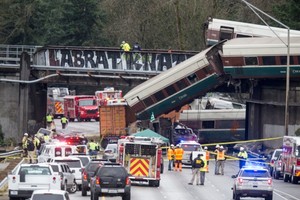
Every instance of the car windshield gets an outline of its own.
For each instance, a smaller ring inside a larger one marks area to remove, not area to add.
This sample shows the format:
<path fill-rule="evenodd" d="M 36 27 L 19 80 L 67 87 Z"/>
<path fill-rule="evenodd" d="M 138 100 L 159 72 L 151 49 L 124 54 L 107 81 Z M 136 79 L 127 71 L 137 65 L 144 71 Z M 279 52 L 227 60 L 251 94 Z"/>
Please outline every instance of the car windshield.
<path fill-rule="evenodd" d="M 80 160 L 55 160 L 55 162 L 64 163 L 69 164 L 67 165 L 71 168 L 81 168 L 81 165 Z"/>
<path fill-rule="evenodd" d="M 32 165 L 31 166 L 21 167 L 20 172 L 18 173 L 22 174 L 23 173 L 29 175 L 51 175 L 51 172 L 49 167 L 45 167 Z"/>
<path fill-rule="evenodd" d="M 32 199 L 33 200 L 42 200 L 40 199 L 47 200 L 64 200 L 64 199 L 63 195 L 53 194 L 35 194 Z"/>
<path fill-rule="evenodd" d="M 182 146 L 181 146 L 184 151 L 199 151 L 197 150 L 201 149 L 200 145 L 198 144 L 182 144 Z"/>
<path fill-rule="evenodd" d="M 89 158 L 87 157 L 78 157 L 81 161 L 84 167 L 85 166 L 89 163 Z"/>
<path fill-rule="evenodd" d="M 254 170 L 251 169 L 247 170 L 243 170 L 241 174 L 240 175 L 240 176 L 245 177 L 265 177 L 265 178 L 269 177 L 269 174 L 267 170 Z"/>
<path fill-rule="evenodd" d="M 95 172 L 99 166 L 103 165 L 99 163 L 90 163 L 86 168 L 87 171 L 90 172 Z"/>
<path fill-rule="evenodd" d="M 100 176 L 107 177 L 116 177 L 125 176 L 126 174 L 126 170 L 121 167 L 112 167 L 114 168 L 106 167 L 102 167 L 102 169 L 101 167 L 99 171 L 100 175 Z"/>

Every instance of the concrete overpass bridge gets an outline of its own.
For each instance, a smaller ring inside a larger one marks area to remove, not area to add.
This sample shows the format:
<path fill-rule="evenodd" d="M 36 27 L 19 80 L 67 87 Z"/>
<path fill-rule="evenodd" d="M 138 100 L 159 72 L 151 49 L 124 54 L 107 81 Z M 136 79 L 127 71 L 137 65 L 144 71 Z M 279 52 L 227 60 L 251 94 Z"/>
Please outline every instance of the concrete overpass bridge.
<path fill-rule="evenodd" d="M 0 111 L 0 132 L 4 133 L 5 138 L 15 138 L 19 139 L 24 132 L 34 132 L 41 127 L 45 127 L 45 118 L 47 107 L 47 86 L 60 86 L 75 89 L 77 94 L 93 94 L 94 91 L 103 89 L 104 87 L 111 86 L 122 90 L 126 92 L 142 82 L 172 67 L 198 53 L 191 51 L 175 51 L 169 52 L 165 50 L 144 50 L 137 52 L 123 52 L 116 48 L 83 47 L 65 46 L 45 46 L 47 47 L 34 46 L 0 45 L 0 97 L 0 101 L 2 108 Z"/>

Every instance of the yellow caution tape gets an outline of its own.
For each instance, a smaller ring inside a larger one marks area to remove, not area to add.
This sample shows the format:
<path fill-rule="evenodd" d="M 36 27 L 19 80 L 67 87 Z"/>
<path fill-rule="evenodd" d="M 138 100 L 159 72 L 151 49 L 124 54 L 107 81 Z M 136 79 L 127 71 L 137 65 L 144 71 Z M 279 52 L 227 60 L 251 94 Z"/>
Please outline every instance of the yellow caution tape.
<path fill-rule="evenodd" d="M 252 142 L 265 141 L 276 140 L 284 138 L 282 137 L 275 137 L 273 138 L 268 138 L 260 139 L 246 140 L 240 141 L 226 142 L 214 143 L 206 144 L 202 144 L 202 146 L 212 146 L 219 145 L 234 144 L 247 143 Z"/>

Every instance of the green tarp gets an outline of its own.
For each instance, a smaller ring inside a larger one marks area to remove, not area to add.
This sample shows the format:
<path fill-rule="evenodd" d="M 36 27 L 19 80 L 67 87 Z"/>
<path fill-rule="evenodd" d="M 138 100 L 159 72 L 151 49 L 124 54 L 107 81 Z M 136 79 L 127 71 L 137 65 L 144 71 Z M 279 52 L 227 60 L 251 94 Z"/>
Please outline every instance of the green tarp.
<path fill-rule="evenodd" d="M 135 136 L 145 137 L 154 138 L 160 138 L 163 142 L 168 143 L 169 143 L 169 139 L 149 129 L 145 129 L 147 130 L 144 130 L 140 132 L 138 132 L 132 135 Z"/>

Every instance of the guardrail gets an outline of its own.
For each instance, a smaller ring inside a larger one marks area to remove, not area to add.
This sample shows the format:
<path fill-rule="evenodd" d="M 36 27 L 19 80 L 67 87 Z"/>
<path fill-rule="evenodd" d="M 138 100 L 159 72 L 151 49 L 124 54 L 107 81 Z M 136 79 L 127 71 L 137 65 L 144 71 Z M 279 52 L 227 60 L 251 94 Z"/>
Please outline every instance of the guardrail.
<path fill-rule="evenodd" d="M 16 150 L 14 151 L 3 153 L 0 154 L 0 158 L 6 158 L 19 155 L 22 154 L 23 150 Z M 6 176 L 0 183 L 0 192 L 4 192 L 7 188 L 6 188 L 8 183 L 8 179 Z M 16 173 L 15 172 L 18 166 L 24 162 L 25 160 L 26 159 L 22 159 L 18 165 L 12 170 L 12 173 Z"/>

